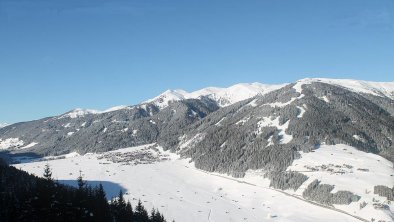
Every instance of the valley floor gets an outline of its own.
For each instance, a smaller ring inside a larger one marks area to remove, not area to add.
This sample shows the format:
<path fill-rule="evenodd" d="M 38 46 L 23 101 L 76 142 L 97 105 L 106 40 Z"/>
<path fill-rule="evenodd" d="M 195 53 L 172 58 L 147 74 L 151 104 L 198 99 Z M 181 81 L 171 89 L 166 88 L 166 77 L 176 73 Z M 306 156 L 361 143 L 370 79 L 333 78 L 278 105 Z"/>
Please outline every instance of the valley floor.
<path fill-rule="evenodd" d="M 175 154 L 158 150 L 154 151 L 150 145 L 133 148 L 128 148 L 111 152 L 104 154 L 68 155 L 63 158 L 34 162 L 34 159 L 14 166 L 39 176 L 43 174 L 44 165 L 48 162 L 52 169 L 54 178 L 69 183 L 77 178 L 81 169 L 85 181 L 104 181 L 112 183 L 103 183 L 109 196 L 114 196 L 119 192 L 119 188 L 123 187 L 126 193 L 125 198 L 130 200 L 134 207 L 140 198 L 147 208 L 158 208 L 168 221 L 174 220 L 178 222 L 191 221 L 214 221 L 218 222 L 231 221 L 237 222 L 244 221 L 326 221 L 361 221 L 349 215 L 309 203 L 268 187 L 269 181 L 260 177 L 249 174 L 241 180 L 217 174 L 212 174 L 198 170 L 186 159 L 181 159 Z M 143 157 L 141 161 L 135 150 L 151 153 L 148 159 Z M 120 186 L 105 186 L 113 183 Z"/>

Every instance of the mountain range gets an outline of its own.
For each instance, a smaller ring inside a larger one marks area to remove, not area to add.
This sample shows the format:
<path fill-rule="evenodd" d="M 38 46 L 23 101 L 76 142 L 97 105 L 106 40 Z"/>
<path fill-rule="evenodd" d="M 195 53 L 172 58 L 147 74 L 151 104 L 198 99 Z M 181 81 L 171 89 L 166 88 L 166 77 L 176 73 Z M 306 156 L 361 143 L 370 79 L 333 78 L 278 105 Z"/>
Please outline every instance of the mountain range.
<path fill-rule="evenodd" d="M 354 153 L 369 154 L 379 156 L 389 161 L 385 165 L 394 162 L 394 82 L 372 82 L 357 80 L 313 78 L 308 78 L 286 84 L 270 85 L 258 83 L 239 84 L 226 88 L 211 87 L 189 93 L 183 90 L 169 90 L 158 96 L 136 105 L 114 107 L 104 111 L 84 109 L 76 109 L 60 115 L 27 122 L 17 123 L 0 128 L 0 149 L 14 154 L 32 153 L 43 156 L 56 156 L 76 152 L 82 155 L 89 153 L 100 153 L 128 147 L 133 147 L 149 144 L 156 144 L 163 148 L 190 160 L 199 169 L 206 171 L 229 175 L 236 178 L 243 177 L 248 171 L 264 170 L 264 176 L 270 179 L 272 188 L 286 190 L 291 189 L 295 191 L 304 185 L 302 197 L 325 205 L 346 204 L 360 201 L 364 196 L 348 188 L 332 192 L 335 184 L 325 184 L 294 166 L 297 161 L 306 160 L 303 156 L 327 149 L 330 154 L 327 158 L 332 158 L 337 151 L 330 151 L 330 147 L 347 146 L 341 150 L 355 148 Z M 378 195 L 393 199 L 394 189 L 394 175 L 385 175 L 385 184 L 371 182 L 373 191 Z M 328 167 L 309 162 L 305 167 L 310 171 L 319 171 Z M 352 167 L 340 165 L 341 170 Z M 391 211 L 388 215 L 394 216 Z"/>

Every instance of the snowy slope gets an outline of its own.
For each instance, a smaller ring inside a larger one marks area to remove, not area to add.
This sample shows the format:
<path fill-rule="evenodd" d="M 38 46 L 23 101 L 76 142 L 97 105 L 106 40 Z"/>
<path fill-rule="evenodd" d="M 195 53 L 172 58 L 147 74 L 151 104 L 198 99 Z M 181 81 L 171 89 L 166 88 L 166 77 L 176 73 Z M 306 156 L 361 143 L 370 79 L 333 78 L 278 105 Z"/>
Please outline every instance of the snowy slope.
<path fill-rule="evenodd" d="M 111 112 L 124 109 L 128 109 L 130 108 L 129 106 L 121 105 L 119 106 L 117 106 L 109 108 L 103 111 L 91 109 L 87 109 L 77 108 L 60 116 L 59 118 L 64 118 L 68 117 L 71 118 L 75 118 L 82 117 L 89 114 L 99 114 L 104 113 Z"/>
<path fill-rule="evenodd" d="M 371 94 L 377 96 L 384 96 L 389 98 L 394 99 L 394 82 L 375 82 L 358 80 L 348 79 L 339 79 L 317 78 L 305 78 L 307 79 L 302 79 L 296 82 L 296 85 L 293 87 L 298 91 L 296 92 L 301 92 L 302 88 L 300 87 L 305 84 L 309 84 L 313 82 L 320 82 L 329 84 L 343 87 L 355 92 L 360 93 Z"/>
<path fill-rule="evenodd" d="M 293 221 L 360 221 L 349 215 L 315 205 L 294 197 L 298 194 L 287 190 L 288 194 L 273 189 L 268 186 L 269 181 L 261 176 L 263 172 L 255 171 L 249 171 L 244 179 L 237 179 L 224 175 L 206 172 L 196 169 L 188 159 L 181 159 L 175 154 L 163 151 L 160 147 L 156 150 L 147 145 L 114 151 L 103 154 L 88 154 L 81 156 L 75 153 L 57 159 L 38 162 L 28 162 L 15 165 L 16 167 L 41 176 L 44 165 L 48 162 L 53 170 L 53 176 L 60 181 L 65 180 L 76 180 L 79 170 L 83 170 L 84 179 L 92 181 L 110 181 L 118 184 L 126 189 L 126 197 L 135 205 L 137 200 L 141 199 L 148 208 L 156 207 L 163 213 L 170 222 L 173 218 L 177 221 Z M 293 170 L 303 170 L 302 166 L 320 161 L 329 161 L 323 158 L 329 152 L 334 152 L 338 163 L 345 160 L 356 167 L 363 165 L 371 168 L 375 165 L 375 170 L 369 174 L 370 178 L 363 177 L 346 185 L 350 181 L 355 179 L 362 174 L 351 175 L 349 180 L 342 181 L 343 178 L 334 175 L 323 181 L 328 183 L 335 181 L 339 184 L 338 188 L 350 188 L 360 181 L 364 181 L 369 187 L 376 183 L 388 183 L 393 182 L 383 178 L 379 179 L 378 175 L 392 172 L 392 165 L 380 157 L 369 154 L 361 154 L 347 146 L 347 152 L 355 152 L 351 155 L 341 158 L 336 155 L 342 154 L 343 145 L 333 148 L 327 146 L 314 153 L 302 154 L 303 158 L 294 164 Z M 356 205 L 347 207 L 337 206 L 350 214 L 360 216 L 367 219 L 372 216 L 377 220 L 381 219 L 390 220 L 387 214 L 371 208 L 358 209 Z M 138 160 L 133 159 L 139 151 L 152 154 Z M 116 195 L 118 191 L 110 187 L 105 187 L 110 196 Z M 363 195 L 364 183 L 354 190 Z M 378 196 L 369 193 L 365 199 Z M 380 164 L 373 164 L 376 160 L 381 160 Z M 317 173 L 316 176 L 310 175 L 317 178 L 321 177 Z M 374 177 L 372 173 L 378 173 Z"/>
<path fill-rule="evenodd" d="M 8 126 L 10 124 L 4 123 L 0 123 L 0 128 L 2 128 Z"/>
<path fill-rule="evenodd" d="M 324 184 L 336 185 L 332 193 L 342 190 L 350 191 L 362 197 L 358 202 L 354 202 L 349 205 L 337 205 L 334 207 L 350 212 L 357 212 L 357 215 L 367 219 L 374 217 L 377 221 L 382 220 L 390 221 L 390 215 L 393 216 L 393 212 L 388 212 L 374 209 L 373 205 L 378 199 L 380 203 L 384 203 L 386 198 L 380 197 L 374 194 L 374 186 L 379 185 L 387 186 L 391 188 L 394 184 L 394 173 L 393 164 L 389 161 L 377 155 L 360 151 L 350 146 L 340 144 L 336 145 L 323 145 L 313 152 L 305 153 L 301 153 L 301 158 L 294 161 L 288 170 L 300 172 L 308 176 L 309 178 L 296 193 L 301 196 L 303 191 L 309 183 L 316 179 L 320 180 Z M 366 202 L 367 206 L 360 210 L 360 202 Z"/>
<path fill-rule="evenodd" d="M 286 84 L 272 85 L 257 83 L 240 83 L 226 88 L 210 87 L 206 88 L 196 91 L 190 93 L 183 90 L 167 90 L 162 94 L 152 99 L 146 101 L 143 103 L 155 103 L 158 107 L 163 108 L 167 106 L 169 102 L 182 100 L 187 99 L 196 99 L 200 98 L 204 96 L 208 97 L 216 101 L 222 107 L 230 105 L 235 103 L 255 96 L 259 94 L 262 95 L 285 86 Z"/>

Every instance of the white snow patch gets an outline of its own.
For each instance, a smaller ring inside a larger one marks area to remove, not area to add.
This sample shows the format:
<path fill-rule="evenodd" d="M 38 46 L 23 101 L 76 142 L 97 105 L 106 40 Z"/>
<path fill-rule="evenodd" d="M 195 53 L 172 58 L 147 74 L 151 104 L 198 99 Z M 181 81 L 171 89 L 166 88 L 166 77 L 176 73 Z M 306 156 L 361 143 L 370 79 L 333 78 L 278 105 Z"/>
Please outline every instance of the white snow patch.
<path fill-rule="evenodd" d="M 33 142 L 25 146 L 20 148 L 21 149 L 25 149 L 30 148 L 38 144 L 37 142 Z"/>
<path fill-rule="evenodd" d="M 149 120 L 150 123 L 155 125 L 157 123 L 155 121 L 151 120 Z"/>
<path fill-rule="evenodd" d="M 266 147 L 273 145 L 274 145 L 272 138 L 273 140 L 273 136 L 271 135 L 268 139 L 267 141 L 268 143 Z"/>
<path fill-rule="evenodd" d="M 64 118 L 77 118 L 82 117 L 88 114 L 95 114 L 100 113 L 100 111 L 89 109 L 84 109 L 78 108 L 60 116 L 59 119 Z"/>
<path fill-rule="evenodd" d="M 138 130 L 134 129 L 136 130 L 133 130 L 132 135 L 135 136 L 137 135 Z"/>
<path fill-rule="evenodd" d="M 68 128 L 71 126 L 71 123 L 66 123 L 68 124 L 63 125 L 63 127 Z"/>
<path fill-rule="evenodd" d="M 107 128 L 104 128 L 103 131 L 104 134 L 107 130 Z"/>
<path fill-rule="evenodd" d="M 203 140 L 205 136 L 205 134 L 201 134 L 199 133 L 197 134 L 192 138 L 188 140 L 184 140 L 186 139 L 186 136 L 184 136 L 181 138 L 182 140 L 179 147 L 181 150 L 187 148 L 194 146 L 195 144 Z"/>
<path fill-rule="evenodd" d="M 362 137 L 358 135 L 353 135 L 353 138 L 360 141 L 365 142 L 367 141 Z"/>
<path fill-rule="evenodd" d="M 124 109 L 133 109 L 130 107 L 125 105 L 122 105 L 118 106 L 112 107 L 103 111 L 99 111 L 99 113 L 104 113 L 116 111 Z"/>
<path fill-rule="evenodd" d="M 259 104 L 257 104 L 257 99 L 252 100 L 250 103 L 246 104 L 253 107 L 255 107 Z"/>
<path fill-rule="evenodd" d="M 120 121 L 116 119 L 115 119 L 110 122 L 115 123 L 126 123 L 129 121 Z"/>
<path fill-rule="evenodd" d="M 125 128 L 120 131 L 124 132 L 127 132 L 129 129 L 130 128 Z"/>
<path fill-rule="evenodd" d="M 23 146 L 24 143 L 23 140 L 19 140 L 19 138 L 9 138 L 5 139 L 0 139 L 0 149 L 6 149 L 18 147 Z"/>
<path fill-rule="evenodd" d="M 77 108 L 58 117 L 59 119 L 64 118 L 77 118 L 82 117 L 89 114 L 100 114 L 104 113 L 111 112 L 124 109 L 131 109 L 133 108 L 128 106 L 122 105 L 118 106 L 112 107 L 103 111 L 91 109 L 87 109 Z"/>
<path fill-rule="evenodd" d="M 301 81 L 297 81 L 295 85 L 294 84 L 293 89 L 295 89 L 297 93 L 300 93 L 301 95 L 302 91 L 302 85 L 305 84 Z"/>
<path fill-rule="evenodd" d="M 85 122 L 81 124 L 81 127 L 85 127 L 87 122 Z"/>
<path fill-rule="evenodd" d="M 224 117 L 218 121 L 215 125 L 217 126 L 221 126 L 221 123 L 228 117 Z"/>
<path fill-rule="evenodd" d="M 305 108 L 306 110 L 306 105 L 305 104 L 301 107 L 302 106 L 297 106 L 297 107 L 300 111 L 300 112 L 297 116 L 297 118 L 302 118 L 305 112 L 306 112 Z"/>
<path fill-rule="evenodd" d="M 361 93 L 371 94 L 377 96 L 385 96 L 394 99 L 394 82 L 375 82 L 358 80 L 346 79 L 338 79 L 318 78 L 308 78 L 297 81 L 294 87 L 297 92 L 301 92 L 300 87 L 305 84 L 310 84 L 314 82 L 320 82 L 338 86 L 343 87 L 354 92 Z"/>
<path fill-rule="evenodd" d="M 72 136 L 75 132 L 69 132 L 68 131 L 67 136 Z"/>
<path fill-rule="evenodd" d="M 192 111 L 191 109 L 192 115 L 190 116 L 195 117 L 193 116 L 198 116 L 197 112 L 196 111 L 192 109 Z"/>
<path fill-rule="evenodd" d="M 249 121 L 251 117 L 249 116 L 250 117 L 246 117 L 237 122 L 236 125 L 242 125 L 248 121 Z"/>
<path fill-rule="evenodd" d="M 63 156 L 66 158 L 71 158 L 80 156 L 80 154 L 76 152 L 72 152 Z"/>
<path fill-rule="evenodd" d="M 281 136 L 280 143 L 285 144 L 285 143 L 289 143 L 293 138 L 293 136 L 288 134 L 285 132 L 288 127 L 290 120 L 289 120 L 285 123 L 281 125 L 279 123 L 279 119 L 280 117 L 273 119 L 273 117 L 263 117 L 257 124 L 258 128 L 256 132 L 255 132 L 257 135 L 261 133 L 263 128 L 266 127 L 276 127 L 279 131 L 280 129 L 279 135 Z"/>
<path fill-rule="evenodd" d="M 327 103 L 329 103 L 330 102 L 327 96 L 323 96 L 321 97 L 317 97 L 320 99 L 326 102 Z"/>
<path fill-rule="evenodd" d="M 263 106 L 266 105 L 270 105 L 272 107 L 284 107 L 290 104 L 299 99 L 303 98 L 306 95 L 302 94 L 300 96 L 291 98 L 288 102 L 278 102 L 266 104 L 261 105 Z"/>
<path fill-rule="evenodd" d="M 10 124 L 4 123 L 0 123 L 0 128 L 2 128 L 8 126 Z"/>

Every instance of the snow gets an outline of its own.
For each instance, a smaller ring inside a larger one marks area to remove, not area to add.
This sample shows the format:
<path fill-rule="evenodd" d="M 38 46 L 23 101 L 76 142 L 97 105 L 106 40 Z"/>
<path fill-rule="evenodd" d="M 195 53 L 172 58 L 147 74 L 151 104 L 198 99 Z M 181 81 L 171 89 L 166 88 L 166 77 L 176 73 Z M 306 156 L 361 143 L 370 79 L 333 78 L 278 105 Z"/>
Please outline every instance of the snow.
<path fill-rule="evenodd" d="M 218 102 L 219 105 L 223 107 L 227 106 L 246 99 L 251 98 L 257 95 L 262 95 L 280 88 L 288 84 L 270 85 L 258 83 L 240 83 L 227 88 L 211 87 L 206 88 L 196 91 L 190 93 L 184 90 L 168 90 L 156 97 L 152 99 L 146 101 L 143 103 L 153 103 L 159 107 L 163 108 L 167 107 L 169 103 L 176 101 L 187 99 L 197 99 L 203 97 L 208 97 Z"/>
<path fill-rule="evenodd" d="M 81 124 L 81 127 L 85 127 L 86 126 L 86 122 L 85 122 Z"/>
<path fill-rule="evenodd" d="M 247 117 L 245 117 L 236 123 L 236 125 L 242 125 L 250 120 L 252 118 L 249 116 Z"/>
<path fill-rule="evenodd" d="M 322 183 L 335 185 L 333 192 L 344 190 L 350 191 L 362 197 L 359 202 L 353 203 L 349 205 L 337 205 L 334 207 L 350 212 L 355 212 L 356 215 L 369 219 L 373 216 L 377 221 L 382 220 L 391 221 L 390 214 L 393 216 L 393 212 L 388 212 L 376 210 L 372 207 L 373 198 L 377 199 L 382 202 L 386 199 L 373 194 L 374 185 L 384 185 L 391 188 L 394 183 L 394 177 L 389 175 L 394 175 L 393 163 L 377 155 L 360 151 L 353 147 L 347 145 L 339 144 L 337 145 L 323 145 L 313 152 L 305 153 L 301 152 L 301 158 L 294 161 L 288 170 L 299 171 L 308 176 L 309 178 L 302 186 L 303 189 L 299 189 L 296 194 L 301 195 L 304 189 L 311 182 L 316 179 L 322 181 Z M 368 203 L 366 207 L 360 210 L 359 204 L 364 201 Z M 322 165 L 327 166 L 333 170 L 323 170 Z M 317 171 L 310 171 L 311 168 L 320 169 Z"/>
<path fill-rule="evenodd" d="M 193 113 L 190 115 L 189 116 L 193 117 L 198 116 L 198 115 L 196 111 L 192 109 L 191 112 Z"/>
<path fill-rule="evenodd" d="M 92 154 L 81 156 L 77 155 L 59 159 L 24 163 L 15 165 L 15 167 L 20 168 L 41 177 L 46 162 L 52 167 L 53 177 L 59 181 L 65 181 L 76 180 L 79 170 L 83 172 L 84 179 L 88 181 L 110 181 L 126 189 L 125 199 L 131 201 L 134 208 L 139 198 L 148 209 L 153 207 L 158 208 L 167 220 L 198 222 L 205 221 L 248 221 L 255 222 L 268 220 L 279 221 L 320 221 L 324 222 L 335 221 L 354 222 L 359 220 L 345 214 L 311 204 L 267 187 L 269 181 L 249 171 L 244 179 L 236 179 L 225 175 L 210 173 L 196 169 L 188 159 L 179 159 L 178 155 L 159 149 L 160 155 L 167 155 L 170 159 L 150 164 L 129 165 L 122 163 L 115 163 L 102 159 L 97 159 L 101 154 Z M 146 149 L 148 146 L 128 148 L 111 152 L 112 153 L 120 152 L 125 153 Z M 117 195 L 119 187 L 115 186 L 104 186 L 106 192 L 113 195 Z"/>
<path fill-rule="evenodd" d="M 129 128 L 125 128 L 120 131 L 122 132 L 126 132 L 130 129 Z"/>
<path fill-rule="evenodd" d="M 347 89 L 358 93 L 362 93 L 371 94 L 377 96 L 384 96 L 389 98 L 394 99 L 394 82 L 375 82 L 358 80 L 346 79 L 338 79 L 318 78 L 308 78 L 297 81 L 293 87 L 297 92 L 302 93 L 301 86 L 305 84 L 310 84 L 314 82 L 320 82 L 343 87 Z"/>
<path fill-rule="evenodd" d="M 25 146 L 20 148 L 21 149 L 25 149 L 30 148 L 38 144 L 37 142 L 33 142 Z"/>
<path fill-rule="evenodd" d="M 266 104 L 261 105 L 263 106 L 268 105 L 272 107 L 284 107 L 290 104 L 299 99 L 303 98 L 306 95 L 302 94 L 300 96 L 291 98 L 288 102 L 282 103 L 284 102 L 278 102 Z"/>
<path fill-rule="evenodd" d="M 2 128 L 8 126 L 10 124 L 4 123 L 0 123 L 0 128 Z"/>
<path fill-rule="evenodd" d="M 280 131 L 279 134 L 281 136 L 280 143 L 285 144 L 290 142 L 293 138 L 293 136 L 288 134 L 285 132 L 288 127 L 290 120 L 289 120 L 285 123 L 281 125 L 279 123 L 279 118 L 281 117 L 278 117 L 274 119 L 271 117 L 263 117 L 257 124 L 258 128 L 256 132 L 256 134 L 260 134 L 262 130 L 262 128 L 267 127 L 275 127 Z"/>
<path fill-rule="evenodd" d="M 274 145 L 272 138 L 273 140 L 273 136 L 272 135 L 268 138 L 267 142 L 269 143 L 265 146 L 268 147 L 272 145 Z"/>
<path fill-rule="evenodd" d="M 137 131 L 136 129 L 132 131 L 132 135 L 135 136 L 137 135 L 138 129 Z"/>
<path fill-rule="evenodd" d="M 24 144 L 23 140 L 19 140 L 19 138 L 9 138 L 5 139 L 0 139 L 0 150 L 5 149 L 13 148 L 23 146 Z"/>
<path fill-rule="evenodd" d="M 103 131 L 104 134 L 107 130 L 107 128 L 104 128 Z"/>
<path fill-rule="evenodd" d="M 64 118 L 75 118 L 82 117 L 88 114 L 95 114 L 99 113 L 99 111 L 90 109 L 84 109 L 78 108 L 60 116 L 59 119 Z"/>
<path fill-rule="evenodd" d="M 75 132 L 69 132 L 68 131 L 67 136 L 72 136 Z"/>
<path fill-rule="evenodd" d="M 226 119 L 228 118 L 226 117 L 224 117 L 218 121 L 215 125 L 216 126 L 221 126 L 221 123 Z"/>
<path fill-rule="evenodd" d="M 80 156 L 79 153 L 75 152 L 72 152 L 63 156 L 66 158 L 71 158 Z"/>
<path fill-rule="evenodd" d="M 71 123 L 68 123 L 62 126 L 66 127 L 64 128 L 69 128 L 71 125 Z"/>
<path fill-rule="evenodd" d="M 255 107 L 259 104 L 257 104 L 257 99 L 252 100 L 250 103 L 246 104 L 253 107 Z"/>
<path fill-rule="evenodd" d="M 353 139 L 354 138 L 357 140 L 364 142 L 366 142 L 366 140 L 360 136 L 358 135 L 353 135 Z"/>
<path fill-rule="evenodd" d="M 192 138 L 188 140 L 185 139 L 188 137 L 184 136 L 179 139 L 181 140 L 179 148 L 182 150 L 183 149 L 188 148 L 193 146 L 197 143 L 203 140 L 205 136 L 205 134 L 201 134 L 199 133 L 197 134 Z"/>
<path fill-rule="evenodd" d="M 297 106 L 297 107 L 300 111 L 300 112 L 297 116 L 297 118 L 302 118 L 304 114 L 306 111 L 306 105 L 305 104 L 301 107 L 302 106 Z"/>
<path fill-rule="evenodd" d="M 103 111 L 91 109 L 87 109 L 77 108 L 60 116 L 59 119 L 66 118 L 77 118 L 82 117 L 89 114 L 100 114 L 104 113 L 111 112 L 124 109 L 131 109 L 131 107 L 123 105 L 118 106 L 112 107 Z"/>
<path fill-rule="evenodd" d="M 326 102 L 327 103 L 329 103 L 330 102 L 327 96 L 322 96 L 324 97 L 320 97 L 318 98 Z"/>
<path fill-rule="evenodd" d="M 116 111 L 124 109 L 131 109 L 131 107 L 125 105 L 122 105 L 118 106 L 112 107 L 103 111 L 99 111 L 99 113 L 104 113 Z"/>

